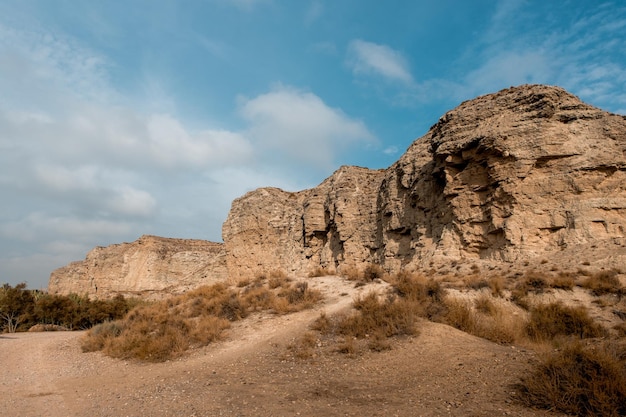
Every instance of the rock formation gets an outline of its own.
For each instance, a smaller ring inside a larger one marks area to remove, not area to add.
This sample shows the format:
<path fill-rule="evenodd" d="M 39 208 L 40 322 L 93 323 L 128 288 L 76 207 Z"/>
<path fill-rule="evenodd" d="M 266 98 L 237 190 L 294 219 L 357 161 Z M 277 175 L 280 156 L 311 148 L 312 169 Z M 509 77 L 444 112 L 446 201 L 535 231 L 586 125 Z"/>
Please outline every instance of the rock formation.
<path fill-rule="evenodd" d="M 331 270 L 362 269 L 374 263 L 391 272 L 407 269 L 421 269 L 448 263 L 517 262 L 543 256 L 566 262 L 576 254 L 572 247 L 597 252 L 599 246 L 626 248 L 626 118 L 589 106 L 561 88 L 539 85 L 524 85 L 469 100 L 444 115 L 425 135 L 414 142 L 397 162 L 384 171 L 344 166 L 315 188 L 293 193 L 274 188 L 260 188 L 235 200 L 223 228 L 224 244 L 143 236 L 137 242 L 93 249 L 83 262 L 73 263 L 52 273 L 49 288 L 51 292 L 107 295 L 175 292 L 228 277 L 238 279 L 278 270 L 294 274 L 305 274 L 319 267 Z M 613 256 L 613 265 L 626 260 Z"/>
<path fill-rule="evenodd" d="M 275 189 L 258 189 L 234 201 L 223 231 L 229 274 L 247 276 L 275 269 L 304 274 L 317 267 L 336 269 L 347 267 L 363 268 L 373 262 L 389 271 L 423 268 L 436 262 L 471 260 L 515 261 L 563 250 L 570 246 L 609 240 L 623 247 L 626 233 L 626 118 L 605 112 L 584 103 L 561 88 L 538 85 L 524 85 L 474 99 L 445 114 L 425 135 L 414 142 L 400 160 L 383 172 L 344 166 L 316 188 L 296 193 L 289 193 Z"/>
<path fill-rule="evenodd" d="M 74 293 L 99 298 L 106 298 L 121 294 L 127 296 L 140 296 L 144 298 L 157 298 L 171 294 L 180 293 L 198 286 L 226 280 L 228 275 L 226 269 L 224 244 L 200 240 L 178 239 L 171 239 L 153 236 L 143 236 L 134 242 L 117 244 L 106 247 L 96 247 L 88 253 L 84 261 L 74 262 L 52 272 L 47 290 L 51 293 L 69 294 Z"/>

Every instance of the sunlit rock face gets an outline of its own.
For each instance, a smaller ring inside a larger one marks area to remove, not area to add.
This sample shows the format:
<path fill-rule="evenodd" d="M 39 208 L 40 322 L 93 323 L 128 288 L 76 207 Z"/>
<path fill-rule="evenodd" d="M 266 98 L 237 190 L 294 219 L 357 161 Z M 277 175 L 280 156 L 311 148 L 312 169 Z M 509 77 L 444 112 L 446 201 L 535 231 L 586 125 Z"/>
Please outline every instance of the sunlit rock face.
<path fill-rule="evenodd" d="M 143 236 L 134 242 L 95 248 L 88 253 L 85 260 L 71 263 L 52 272 L 48 288 L 49 293 L 88 295 L 93 298 L 110 298 L 119 294 L 147 298 L 160 298 L 172 294 L 180 293 L 199 286 L 227 280 L 225 251 L 223 244 L 198 240 L 165 238 L 153 236 Z"/>
<path fill-rule="evenodd" d="M 539 85 L 524 85 L 467 101 L 444 115 L 424 136 L 415 141 L 398 161 L 386 170 L 374 171 L 356 167 L 342 167 L 316 188 L 295 193 L 274 189 L 258 189 L 234 201 L 223 231 L 229 274 L 248 276 L 278 269 L 301 274 L 321 266 L 330 269 L 361 268 L 375 262 L 392 272 L 405 268 L 416 269 L 456 260 L 512 262 L 596 241 L 622 242 L 626 234 L 626 122 L 625 117 L 608 113 L 586 104 L 561 88 Z"/>

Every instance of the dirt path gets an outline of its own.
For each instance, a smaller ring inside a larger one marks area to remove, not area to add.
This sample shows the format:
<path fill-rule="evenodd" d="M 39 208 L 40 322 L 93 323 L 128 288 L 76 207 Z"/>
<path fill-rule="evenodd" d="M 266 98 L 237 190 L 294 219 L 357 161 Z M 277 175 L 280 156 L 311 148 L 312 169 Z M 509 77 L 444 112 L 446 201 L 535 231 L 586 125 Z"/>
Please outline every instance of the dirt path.
<path fill-rule="evenodd" d="M 3 416 L 310 416 L 494 416 L 499 415 L 520 416 L 555 415 L 522 408 L 511 402 L 511 385 L 528 367 L 532 354 L 521 349 L 499 346 L 442 325 L 424 322 L 419 336 L 395 342 L 392 350 L 381 353 L 368 353 L 355 359 L 341 354 L 322 355 L 309 360 L 296 360 L 288 356 L 286 346 L 306 329 L 322 310 L 330 314 L 349 306 L 357 290 L 366 293 L 372 287 L 355 290 L 353 284 L 336 278 L 319 278 L 311 284 L 326 293 L 325 303 L 317 309 L 279 317 L 268 314 L 257 315 L 234 325 L 227 340 L 195 351 L 181 359 L 160 364 L 142 364 L 111 359 L 98 353 L 81 353 L 78 341 L 82 333 L 30 333 L 1 336 L 0 355 L 3 364 L 1 377 L 0 408 Z"/>

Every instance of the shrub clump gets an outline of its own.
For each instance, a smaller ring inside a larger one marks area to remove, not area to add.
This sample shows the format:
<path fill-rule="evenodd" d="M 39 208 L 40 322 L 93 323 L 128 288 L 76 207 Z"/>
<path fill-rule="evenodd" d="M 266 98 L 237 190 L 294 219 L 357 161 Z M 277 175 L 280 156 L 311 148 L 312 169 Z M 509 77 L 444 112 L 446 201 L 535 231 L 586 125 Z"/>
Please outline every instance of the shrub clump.
<path fill-rule="evenodd" d="M 614 417 L 626 415 L 626 350 L 624 344 L 619 345 L 614 342 L 604 342 L 595 346 L 585 346 L 579 342 L 567 346 L 563 349 L 551 354 L 542 360 L 529 375 L 523 378 L 517 386 L 520 394 L 519 399 L 525 406 L 555 410 L 578 416 L 599 416 Z"/>
<path fill-rule="evenodd" d="M 584 307 L 570 307 L 558 302 L 549 304 L 536 306 L 530 311 L 530 318 L 526 328 L 527 333 L 531 340 L 538 342 L 545 341 L 550 341 L 559 336 L 575 336 L 582 339 L 605 336 L 607 331 L 600 325 L 594 322 Z"/>
<path fill-rule="evenodd" d="M 611 270 L 609 271 L 601 271 L 588 277 L 582 284 L 583 287 L 589 289 L 594 295 L 599 296 L 606 294 L 616 294 L 620 295 L 624 293 L 624 289 L 621 284 L 616 270 Z"/>
<path fill-rule="evenodd" d="M 509 344 L 517 342 L 524 338 L 524 320 L 516 316 L 506 307 L 501 303 L 497 302 L 492 295 L 484 294 L 476 298 L 473 303 L 458 299 L 450 298 L 445 299 L 446 310 L 445 314 L 440 321 L 465 332 L 497 343 L 504 344 Z"/>
<path fill-rule="evenodd" d="M 242 288 L 235 288 L 220 284 L 201 287 L 181 295 L 159 302 L 135 308 L 122 320 L 103 323 L 91 329 L 81 340 L 82 349 L 86 352 L 102 350 L 106 354 L 113 357 L 154 362 L 161 362 L 181 355 L 190 348 L 204 346 L 220 338 L 223 331 L 230 327 L 230 323 L 247 317 L 251 312 L 259 310 L 271 310 L 279 314 L 283 314 L 304 309 L 311 306 L 321 299 L 321 292 L 309 289 L 307 283 L 297 283 L 291 286 L 272 289 L 262 283 L 257 282 Z"/>

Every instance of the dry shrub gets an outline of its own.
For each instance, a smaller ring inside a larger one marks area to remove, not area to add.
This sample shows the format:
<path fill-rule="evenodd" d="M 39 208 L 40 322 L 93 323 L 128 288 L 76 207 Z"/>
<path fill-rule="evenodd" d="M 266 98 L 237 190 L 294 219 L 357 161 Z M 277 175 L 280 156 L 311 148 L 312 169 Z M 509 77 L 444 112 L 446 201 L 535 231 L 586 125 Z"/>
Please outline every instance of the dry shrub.
<path fill-rule="evenodd" d="M 273 309 L 279 313 L 303 310 L 321 299 L 321 292 L 309 289 L 307 283 L 299 283 L 291 287 L 281 289 L 278 295 L 260 283 L 241 290 L 236 290 L 223 284 L 202 287 L 164 301 L 135 308 L 121 321 L 107 323 L 97 326 L 87 333 L 81 342 L 84 351 L 103 350 L 105 354 L 115 357 L 157 362 L 177 357 L 190 348 L 203 346 L 218 339 L 223 331 L 230 326 L 230 322 L 245 318 L 251 311 Z"/>
<path fill-rule="evenodd" d="M 373 351 L 380 352 L 391 349 L 391 344 L 388 338 L 381 332 L 377 332 L 369 338 L 368 343 L 368 348 Z"/>
<path fill-rule="evenodd" d="M 391 348 L 390 337 L 417 334 L 419 330 L 417 324 L 420 316 L 430 317 L 439 316 L 445 307 L 442 302 L 445 292 L 439 283 L 433 280 L 408 273 L 402 272 L 389 278 L 393 283 L 396 293 L 385 296 L 380 296 L 374 292 L 355 299 L 353 303 L 354 311 L 347 314 L 341 314 L 329 317 L 325 313 L 321 313 L 318 319 L 311 325 L 311 329 L 332 337 L 341 337 L 337 351 L 350 354 L 354 354 L 366 345 L 372 351 L 383 351 Z"/>
<path fill-rule="evenodd" d="M 471 334 L 476 334 L 477 321 L 476 317 L 473 313 L 471 308 L 467 303 L 462 300 L 454 299 L 448 299 L 446 302 L 447 310 L 443 322 L 458 329 Z"/>
<path fill-rule="evenodd" d="M 298 311 L 311 307 L 323 298 L 320 291 L 309 288 L 307 282 L 299 282 L 280 291 L 274 301 L 273 306 L 274 311 L 281 314 Z"/>
<path fill-rule="evenodd" d="M 212 316 L 204 316 L 196 319 L 194 325 L 192 327 L 189 335 L 192 342 L 196 347 L 204 346 L 219 339 L 223 331 L 229 327 L 228 322 L 224 319 Z"/>
<path fill-rule="evenodd" d="M 595 346 L 584 346 L 581 342 L 574 343 L 545 357 L 535 368 L 531 374 L 522 378 L 521 382 L 516 386 L 520 393 L 519 400 L 526 406 L 560 411 L 569 414 L 581 416 L 599 416 L 614 417 L 626 415 L 626 350 L 623 343 L 619 345 L 614 342 L 606 341 Z"/>
<path fill-rule="evenodd" d="M 574 289 L 575 283 L 575 277 L 570 274 L 566 273 L 559 273 L 558 275 L 552 278 L 549 285 L 553 288 L 570 291 Z"/>
<path fill-rule="evenodd" d="M 489 282 L 484 276 L 476 274 L 472 274 L 464 277 L 463 280 L 467 288 L 470 288 L 475 290 L 479 290 L 490 286 Z"/>
<path fill-rule="evenodd" d="M 268 281 L 268 285 L 270 289 L 280 288 L 278 287 L 284 288 L 288 287 L 291 281 L 291 279 L 283 272 L 278 270 L 272 272 L 269 277 Z"/>
<path fill-rule="evenodd" d="M 496 316 L 499 312 L 498 308 L 492 297 L 485 294 L 480 294 L 474 301 L 475 309 L 479 312 L 491 316 Z"/>
<path fill-rule="evenodd" d="M 106 345 L 109 340 L 119 336 L 124 328 L 124 325 L 122 321 L 114 321 L 110 322 L 105 322 L 91 328 L 88 333 L 90 337 L 83 337 L 80 342 L 82 351 L 85 352 L 93 352 L 102 350 Z"/>
<path fill-rule="evenodd" d="M 368 337 L 373 334 L 379 334 L 388 337 L 400 335 L 412 335 L 417 333 L 416 321 L 417 317 L 417 311 L 414 304 L 406 300 L 395 298 L 388 298 L 381 301 L 376 293 L 371 293 L 361 298 L 356 299 L 353 304 L 356 312 L 343 318 L 338 326 L 339 333 L 346 336 L 350 336 L 360 338 Z"/>
<path fill-rule="evenodd" d="M 264 310 L 273 308 L 275 300 L 275 294 L 271 290 L 264 286 L 259 285 L 248 288 L 242 293 L 241 297 L 245 306 L 250 310 L 254 311 L 259 310 Z"/>
<path fill-rule="evenodd" d="M 312 330 L 314 330 L 318 331 L 322 333 L 329 333 L 331 326 L 331 319 L 327 316 L 325 312 L 321 312 L 319 317 L 315 320 L 313 324 L 310 326 Z"/>
<path fill-rule="evenodd" d="M 308 359 L 314 356 L 314 348 L 317 342 L 317 338 L 315 333 L 310 331 L 305 333 L 298 339 L 288 346 L 288 349 L 293 353 L 296 358 L 301 359 Z"/>
<path fill-rule="evenodd" d="M 502 296 L 503 292 L 506 287 L 506 282 L 504 277 L 499 275 L 498 276 L 494 276 L 490 278 L 489 283 L 489 287 L 493 296 Z"/>
<path fill-rule="evenodd" d="M 606 336 L 606 329 L 594 322 L 584 307 L 570 307 L 558 302 L 549 304 L 536 306 L 531 310 L 529 321 L 526 328 L 527 333 L 531 340 L 538 342 L 549 341 L 559 336 L 576 336 L 580 338 L 588 338 Z"/>
<path fill-rule="evenodd" d="M 442 319 L 443 322 L 467 333 L 501 344 L 509 344 L 520 341 L 524 338 L 524 319 L 514 314 L 511 307 L 507 307 L 500 303 L 496 302 L 492 296 L 484 294 L 474 300 L 473 304 L 459 299 L 447 298 L 445 302 L 447 309 L 446 315 Z"/>
<path fill-rule="evenodd" d="M 594 295 L 598 296 L 606 294 L 622 294 L 624 290 L 619 280 L 617 271 L 613 270 L 601 271 L 588 277 L 582 284 L 582 287 L 590 289 Z"/>
<path fill-rule="evenodd" d="M 383 268 L 379 265 L 375 264 L 370 264 L 365 267 L 365 268 L 363 272 L 363 279 L 366 281 L 373 281 L 373 280 L 382 278 L 384 276 L 384 272 Z"/>
<path fill-rule="evenodd" d="M 361 272 L 356 266 L 352 265 L 343 265 L 340 270 L 340 275 L 345 278 L 351 281 L 358 281 L 362 280 L 362 276 Z"/>
<path fill-rule="evenodd" d="M 334 275 L 334 271 L 331 271 L 330 269 L 317 266 L 307 275 L 310 277 L 321 277 L 325 276 Z"/>
<path fill-rule="evenodd" d="M 613 327 L 614 330 L 617 334 L 617 336 L 622 338 L 626 338 L 626 322 L 622 321 L 622 322 L 618 324 Z"/>
<path fill-rule="evenodd" d="M 337 352 L 345 354 L 352 355 L 356 354 L 357 350 L 358 350 L 355 337 L 347 336 L 343 337 L 343 341 L 339 344 L 337 348 Z"/>
<path fill-rule="evenodd" d="M 164 361 L 179 356 L 189 347 L 190 340 L 188 336 L 191 326 L 188 320 L 171 315 L 160 309 L 160 304 L 150 307 L 137 309 L 130 313 L 126 320 L 124 329 L 117 337 L 109 339 L 104 347 L 104 352 L 109 356 L 126 359 L 136 359 L 153 362 Z"/>
<path fill-rule="evenodd" d="M 530 293 L 538 294 L 543 293 L 548 286 L 548 278 L 541 274 L 533 271 L 526 274 L 522 280 L 515 286 L 511 293 L 511 300 L 521 307 L 526 309 L 530 308 L 527 301 L 527 295 Z"/>
<path fill-rule="evenodd" d="M 401 272 L 390 278 L 390 279 L 395 288 L 398 295 L 413 305 L 419 315 L 434 321 L 438 321 L 445 313 L 446 307 L 443 302 L 446 292 L 438 281 L 421 276 L 404 272 Z"/>
<path fill-rule="evenodd" d="M 245 287 L 251 284 L 252 281 L 249 279 L 240 279 L 236 284 L 236 286 L 240 288 Z"/>

